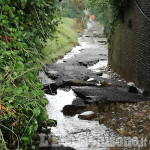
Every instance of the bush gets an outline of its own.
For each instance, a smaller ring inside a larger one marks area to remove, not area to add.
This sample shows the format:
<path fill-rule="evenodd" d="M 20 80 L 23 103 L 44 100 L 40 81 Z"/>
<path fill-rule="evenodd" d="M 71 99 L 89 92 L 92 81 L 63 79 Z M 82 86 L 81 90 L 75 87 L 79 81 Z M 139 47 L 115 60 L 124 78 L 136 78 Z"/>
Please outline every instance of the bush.
<path fill-rule="evenodd" d="M 1 10 L 0 19 L 0 149 L 20 149 L 18 148 L 28 149 L 32 141 L 31 139 L 38 127 L 38 123 L 43 120 L 47 119 L 47 115 L 45 107 L 47 100 L 43 98 L 44 94 L 42 88 L 43 88 L 37 76 L 43 60 L 43 56 L 41 54 L 41 49 L 43 48 L 43 44 L 46 39 L 52 37 L 56 29 L 56 27 L 59 23 L 59 15 L 58 0 L 0 0 L 0 6 Z"/>

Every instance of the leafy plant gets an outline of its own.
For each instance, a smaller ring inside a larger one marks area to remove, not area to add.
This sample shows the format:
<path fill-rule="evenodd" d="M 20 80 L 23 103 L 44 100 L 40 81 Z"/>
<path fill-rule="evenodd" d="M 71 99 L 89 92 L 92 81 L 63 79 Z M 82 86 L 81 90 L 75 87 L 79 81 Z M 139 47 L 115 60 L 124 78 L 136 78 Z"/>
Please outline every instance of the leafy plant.
<path fill-rule="evenodd" d="M 57 26 L 59 25 L 60 16 L 58 4 L 59 0 L 12 0 L 0 0 L 0 6 L 1 10 L 0 15 L 0 144 L 0 149 L 29 149 L 29 144 L 30 146 L 32 141 L 31 139 L 38 127 L 39 122 L 47 119 L 47 115 L 45 107 L 47 100 L 43 98 L 44 94 L 42 89 L 43 87 L 39 81 L 38 77 L 38 73 L 43 63 L 44 58 L 41 54 L 41 49 L 43 48 L 43 44 L 48 38 L 52 38 Z"/>

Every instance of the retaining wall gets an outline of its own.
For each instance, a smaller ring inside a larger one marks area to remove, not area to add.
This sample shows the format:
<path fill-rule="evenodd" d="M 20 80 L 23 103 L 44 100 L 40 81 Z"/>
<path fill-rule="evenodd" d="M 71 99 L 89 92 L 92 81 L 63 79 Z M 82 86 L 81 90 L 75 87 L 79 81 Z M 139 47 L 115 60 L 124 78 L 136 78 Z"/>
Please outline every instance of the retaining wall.
<path fill-rule="evenodd" d="M 119 73 L 122 77 L 127 79 L 128 81 L 132 81 L 140 88 L 149 92 L 150 92 L 150 0 L 137 0 L 138 4 L 138 6 L 135 0 L 129 0 L 129 4 L 127 8 L 125 8 L 123 15 L 124 17 L 114 24 L 114 32 L 111 37 L 110 41 L 109 56 L 109 63 L 115 71 Z"/>

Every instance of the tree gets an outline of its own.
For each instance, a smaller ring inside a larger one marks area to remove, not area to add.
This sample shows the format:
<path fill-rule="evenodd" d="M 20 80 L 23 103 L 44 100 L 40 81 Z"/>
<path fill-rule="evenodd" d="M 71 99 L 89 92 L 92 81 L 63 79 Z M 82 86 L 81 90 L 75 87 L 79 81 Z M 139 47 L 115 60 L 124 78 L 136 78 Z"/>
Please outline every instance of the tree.
<path fill-rule="evenodd" d="M 121 18 L 123 13 L 124 8 L 127 6 L 128 2 L 128 0 L 88 0 L 89 9 L 92 14 L 94 14 L 97 20 L 104 25 L 105 29 L 107 35 L 111 33 L 112 26 L 115 20 Z"/>

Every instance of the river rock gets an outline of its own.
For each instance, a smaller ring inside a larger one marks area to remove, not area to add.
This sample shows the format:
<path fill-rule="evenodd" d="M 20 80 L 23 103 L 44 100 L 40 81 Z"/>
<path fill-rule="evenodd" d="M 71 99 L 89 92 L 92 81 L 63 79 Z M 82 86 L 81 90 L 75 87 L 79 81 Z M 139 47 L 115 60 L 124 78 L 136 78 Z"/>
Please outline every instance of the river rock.
<path fill-rule="evenodd" d="M 80 114 L 78 117 L 79 118 L 83 120 L 91 120 L 95 117 L 95 113 L 92 111 L 87 111 L 85 112 Z"/>
<path fill-rule="evenodd" d="M 39 147 L 48 147 L 48 140 L 45 139 L 47 135 L 45 133 L 41 133 L 39 134 L 40 138 L 40 142 Z"/>
<path fill-rule="evenodd" d="M 124 88 L 108 87 L 98 87 L 90 86 L 92 87 L 85 86 L 83 87 L 73 87 L 72 89 L 78 97 L 80 97 L 84 99 L 84 100 L 88 100 L 87 99 L 91 101 L 99 103 L 102 102 L 113 102 L 111 103 L 118 102 L 134 102 L 147 101 L 150 99 L 147 97 L 145 97 L 140 94 L 135 94 L 129 93 L 125 91 L 124 92 Z"/>
<path fill-rule="evenodd" d="M 58 78 L 58 71 L 53 70 L 49 70 L 47 73 L 48 77 L 54 80 Z"/>
<path fill-rule="evenodd" d="M 120 128 L 119 130 L 118 128 L 118 133 L 122 135 L 125 133 L 125 129 L 124 128 Z"/>
<path fill-rule="evenodd" d="M 52 83 L 48 85 L 44 85 L 44 89 L 43 87 L 45 93 L 48 94 L 52 95 L 57 94 L 57 91 L 58 87 L 56 83 Z"/>
<path fill-rule="evenodd" d="M 73 86 L 79 86 L 77 87 L 86 86 L 96 86 L 99 82 L 97 80 L 85 81 L 75 80 L 77 81 L 68 80 L 63 81 L 60 85 L 60 87 L 64 88 L 66 86 L 70 87 Z"/>
<path fill-rule="evenodd" d="M 41 82 L 43 85 L 43 89 L 46 94 L 57 94 L 57 89 L 58 87 L 55 81 L 49 78 L 48 77 L 44 72 L 39 72 L 39 78 Z"/>
<path fill-rule="evenodd" d="M 68 105 L 64 106 L 62 111 L 65 116 L 75 116 L 77 113 L 77 107 L 74 105 Z"/>
<path fill-rule="evenodd" d="M 83 99 L 79 98 L 75 98 L 77 99 L 73 100 L 72 105 L 76 106 L 77 107 L 86 107 L 86 106 Z"/>

